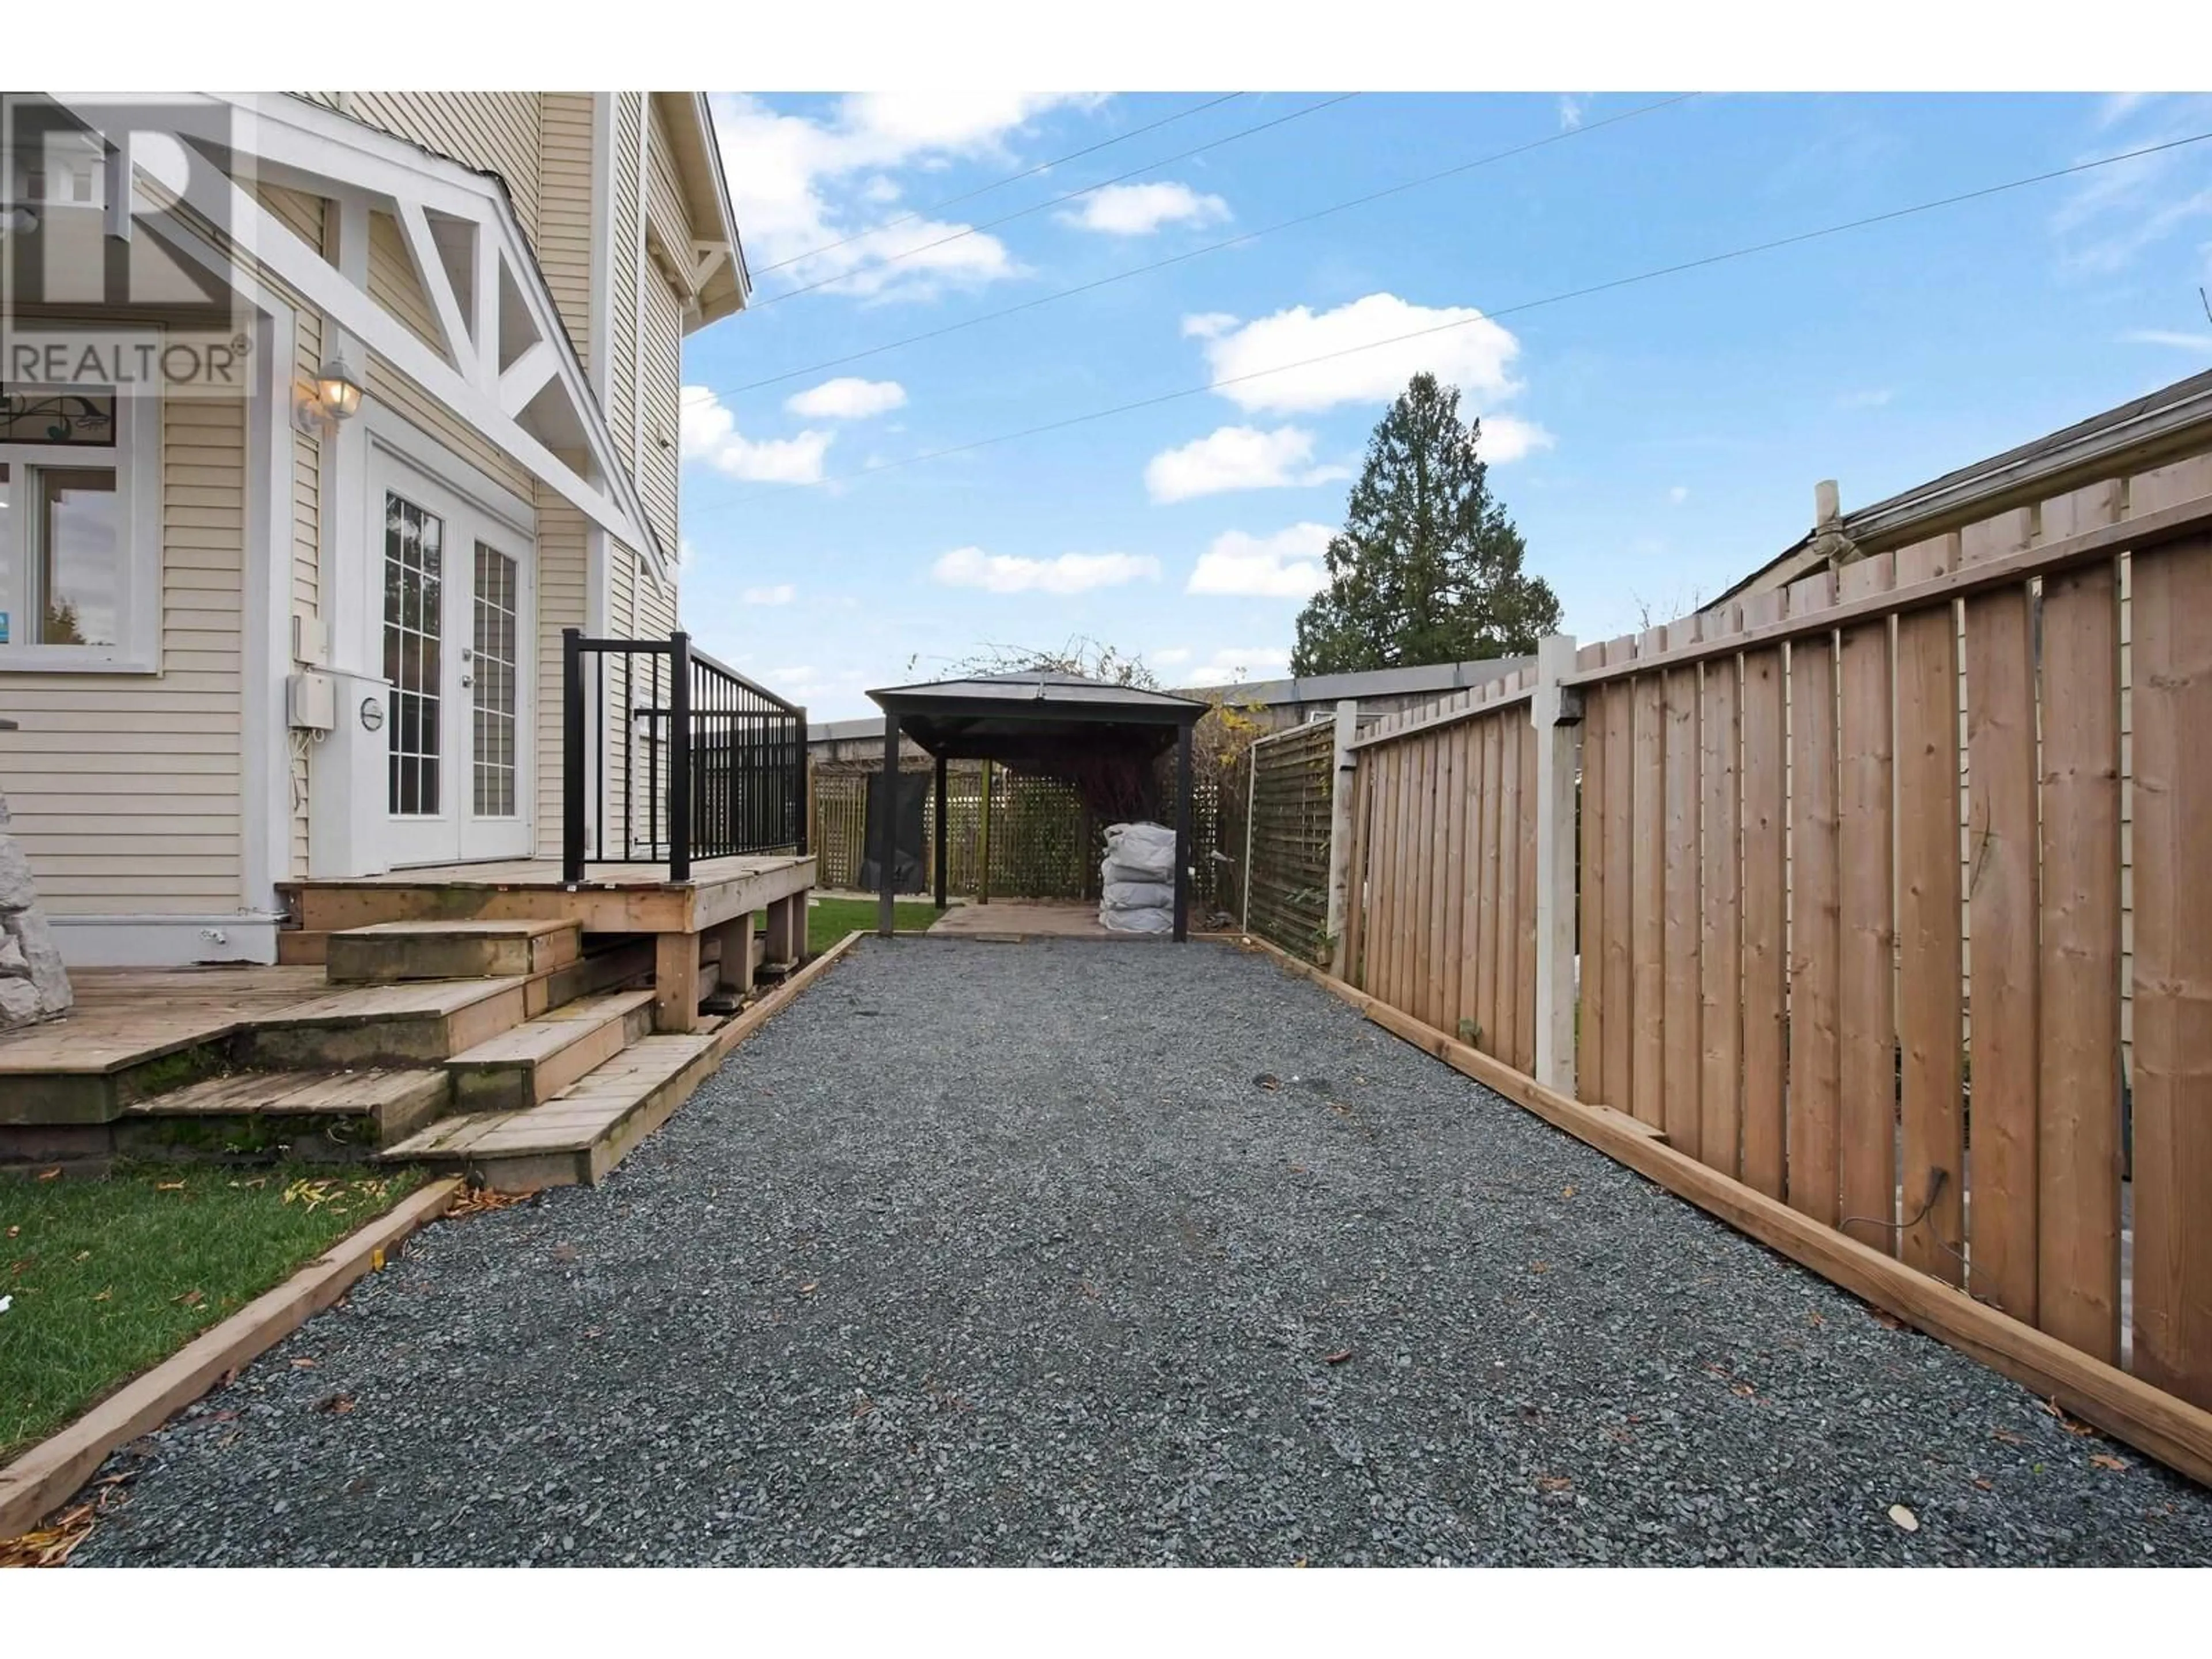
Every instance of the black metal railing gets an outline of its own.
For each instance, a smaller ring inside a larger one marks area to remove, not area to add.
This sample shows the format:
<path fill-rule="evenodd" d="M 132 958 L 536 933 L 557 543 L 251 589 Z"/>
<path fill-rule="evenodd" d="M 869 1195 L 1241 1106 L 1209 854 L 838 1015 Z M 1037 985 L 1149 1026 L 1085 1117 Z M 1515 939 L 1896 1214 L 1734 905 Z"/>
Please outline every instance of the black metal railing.
<path fill-rule="evenodd" d="M 805 850 L 806 712 L 691 647 L 684 632 L 661 641 L 590 638 L 570 628 L 563 630 L 563 880 L 578 884 L 589 863 L 665 863 L 672 881 L 689 880 L 694 860 L 784 849 Z"/>

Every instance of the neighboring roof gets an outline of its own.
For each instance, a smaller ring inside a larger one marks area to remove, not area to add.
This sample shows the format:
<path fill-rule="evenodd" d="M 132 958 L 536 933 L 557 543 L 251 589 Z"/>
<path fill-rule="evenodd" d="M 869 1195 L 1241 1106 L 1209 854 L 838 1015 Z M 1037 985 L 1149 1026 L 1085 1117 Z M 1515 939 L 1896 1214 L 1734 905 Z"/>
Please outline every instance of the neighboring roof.
<path fill-rule="evenodd" d="M 2212 421 L 2212 372 L 2208 370 L 1842 516 L 1839 529 L 1851 542 L 1875 551 L 1954 526 L 1950 523 L 2005 510 L 2008 494 L 2041 498 L 2069 488 L 2069 475 L 2093 474 L 2118 454 L 2151 452 L 2181 442 Z M 1808 533 L 1717 597 L 1719 601 L 1810 572 L 1814 532 Z"/>
<path fill-rule="evenodd" d="M 1479 685 L 1534 664 L 1534 657 L 1515 656 L 1451 663 L 1315 676 L 1203 689 L 1228 702 L 1274 706 L 1449 691 Z"/>
<path fill-rule="evenodd" d="M 1533 657 L 1516 656 L 1452 663 L 1188 689 L 1174 693 L 1143 693 L 1211 708 L 1215 702 L 1280 708 L 1334 702 L 1347 699 L 1441 694 L 1479 685 L 1533 664 Z M 813 743 L 880 739 L 884 727 L 880 716 L 810 724 L 807 741 Z M 970 681 L 932 683 L 935 686 L 1005 682 L 1035 685 L 1039 677 L 1034 673 L 973 677 Z M 1101 684 L 1054 672 L 1050 678 L 1093 685 Z"/>
<path fill-rule="evenodd" d="M 701 242 L 726 242 L 731 253 L 706 279 L 700 295 L 700 324 L 710 323 L 740 310 L 749 302 L 751 287 L 709 103 L 705 93 L 657 93 L 651 95 L 666 119 L 686 207 Z"/>

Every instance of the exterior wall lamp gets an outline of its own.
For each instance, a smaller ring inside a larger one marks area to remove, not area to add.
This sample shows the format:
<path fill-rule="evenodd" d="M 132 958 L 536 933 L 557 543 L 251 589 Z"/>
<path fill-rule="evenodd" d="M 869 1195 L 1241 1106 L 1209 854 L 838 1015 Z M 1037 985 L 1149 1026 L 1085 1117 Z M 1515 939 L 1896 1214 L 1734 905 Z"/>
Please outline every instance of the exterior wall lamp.
<path fill-rule="evenodd" d="M 301 429 L 325 434 L 335 431 L 337 426 L 358 414 L 365 392 L 361 379 L 341 350 L 323 363 L 317 371 L 311 389 L 302 389 L 295 410 Z"/>

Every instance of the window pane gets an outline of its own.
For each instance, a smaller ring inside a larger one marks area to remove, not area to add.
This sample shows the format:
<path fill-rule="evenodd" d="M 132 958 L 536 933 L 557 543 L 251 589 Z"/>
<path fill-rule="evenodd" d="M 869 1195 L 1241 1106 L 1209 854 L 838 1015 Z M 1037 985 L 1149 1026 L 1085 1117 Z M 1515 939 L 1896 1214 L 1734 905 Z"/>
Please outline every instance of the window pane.
<path fill-rule="evenodd" d="M 122 567 L 113 471 L 36 469 L 37 537 L 43 610 L 39 641 L 46 644 L 112 646 L 118 637 Z"/>

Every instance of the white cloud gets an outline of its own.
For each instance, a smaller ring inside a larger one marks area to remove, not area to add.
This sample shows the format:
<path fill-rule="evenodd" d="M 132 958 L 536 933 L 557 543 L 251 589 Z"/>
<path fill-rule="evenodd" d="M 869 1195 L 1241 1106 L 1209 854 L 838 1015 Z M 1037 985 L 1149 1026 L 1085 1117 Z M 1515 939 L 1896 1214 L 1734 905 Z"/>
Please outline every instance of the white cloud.
<path fill-rule="evenodd" d="M 948 586 L 979 588 L 998 593 L 1039 592 L 1058 594 L 1073 594 L 1159 577 L 1159 563 L 1154 557 L 1122 553 L 1064 554 L 1050 560 L 988 554 L 972 545 L 949 551 L 936 560 L 931 572 L 936 580 Z"/>
<path fill-rule="evenodd" d="M 1319 484 L 1348 477 L 1350 470 L 1338 465 L 1312 465 L 1315 435 L 1292 425 L 1269 430 L 1231 425 L 1181 447 L 1158 453 L 1145 469 L 1147 490 L 1154 502 L 1167 503 L 1230 490 Z"/>
<path fill-rule="evenodd" d="M 1483 416 L 1477 453 L 1485 463 L 1502 465 L 1518 461 L 1536 450 L 1551 448 L 1556 441 L 1553 435 L 1540 425 L 1510 416 Z"/>
<path fill-rule="evenodd" d="M 2212 332 L 2195 332 L 2154 330 L 2133 330 L 2120 336 L 2121 343 L 2154 345 L 2197 351 L 2212 351 Z"/>
<path fill-rule="evenodd" d="M 896 381 L 875 381 L 848 376 L 834 379 L 787 398 L 784 407 L 804 418 L 827 420 L 866 418 L 904 406 L 908 398 L 903 386 Z"/>
<path fill-rule="evenodd" d="M 1193 593 L 1295 599 L 1305 599 L 1326 585 L 1328 579 L 1322 556 L 1335 532 L 1328 526 L 1304 521 L 1264 538 L 1234 530 L 1218 536 L 1195 565 L 1185 591 Z"/>
<path fill-rule="evenodd" d="M 734 415 L 709 388 L 694 386 L 682 388 L 680 398 L 680 453 L 683 460 L 707 465 L 732 477 L 753 482 L 811 483 L 821 482 L 823 459 L 834 435 L 810 430 L 787 439 L 751 441 L 737 432 Z"/>
<path fill-rule="evenodd" d="M 1180 683 L 1188 688 L 1229 684 L 1287 676 L 1290 660 L 1288 651 L 1274 647 L 1225 647 L 1216 651 L 1210 659 L 1194 667 L 1178 677 Z"/>
<path fill-rule="evenodd" d="M 1177 647 L 1164 648 L 1146 653 L 1146 659 L 1156 665 L 1170 666 L 1188 662 L 1193 654 L 1188 647 Z"/>
<path fill-rule="evenodd" d="M 1426 307 L 1380 292 L 1322 313 L 1298 306 L 1209 337 L 1204 349 L 1218 393 L 1248 411 L 1316 412 L 1348 403 L 1385 404 L 1401 393 L 1413 374 L 1425 370 L 1460 386 L 1478 411 L 1522 390 L 1510 368 L 1520 348 L 1516 337 L 1473 307 Z M 1223 383 L 1294 363 L 1308 365 L 1233 384 Z M 1371 343 L 1408 335 L 1419 336 L 1370 349 Z"/>
<path fill-rule="evenodd" d="M 1145 235 L 1170 224 L 1204 225 L 1220 222 L 1231 216 L 1224 200 L 1217 195 L 1202 194 L 1178 181 L 1105 185 L 1080 199 L 1080 204 L 1058 216 L 1065 222 L 1091 230 L 1120 235 Z"/>
<path fill-rule="evenodd" d="M 772 606 L 787 605 L 796 598 L 796 586 L 789 582 L 767 586 L 745 587 L 740 593 L 741 603 L 749 605 Z"/>
<path fill-rule="evenodd" d="M 1680 505 L 1688 500 L 1690 491 L 1686 486 L 1676 485 L 1670 488 L 1668 493 L 1668 501 L 1674 505 Z"/>
<path fill-rule="evenodd" d="M 1188 314 L 1182 319 L 1181 331 L 1184 337 L 1212 338 L 1237 326 L 1240 319 L 1233 314 L 1221 312 Z"/>
<path fill-rule="evenodd" d="M 1577 129 L 1582 125 L 1589 100 L 1589 94 L 1561 94 L 1557 101 L 1559 125 L 1562 130 L 1571 131 Z"/>
<path fill-rule="evenodd" d="M 837 290 L 861 297 L 925 297 L 951 285 L 974 286 L 1019 273 L 1020 268 L 997 238 L 981 233 L 923 249 L 969 227 L 922 217 L 884 227 L 898 191 L 894 171 L 965 158 L 1004 156 L 1007 141 L 1040 115 L 1065 103 L 1094 101 L 1056 94 L 928 93 L 848 94 L 823 119 L 781 112 L 747 94 L 715 94 L 712 105 L 735 210 L 757 270 L 781 265 L 769 282 L 776 287 L 833 280 Z M 886 266 L 877 262 L 902 252 L 912 256 Z"/>
<path fill-rule="evenodd" d="M 2050 229 L 2060 245 L 2061 267 L 2079 276 L 2110 276 L 2130 266 L 2137 257 L 2194 222 L 2212 217 L 2212 161 L 2192 145 L 2138 156 L 2085 173 L 2050 216 Z M 2212 118 L 2212 94 L 2176 95 L 2124 94 L 2106 100 L 2089 125 L 2097 133 L 2094 155 L 2135 149 L 2191 137 Z M 2200 281 L 2212 274 L 2211 248 L 2200 246 L 2196 264 Z"/>

